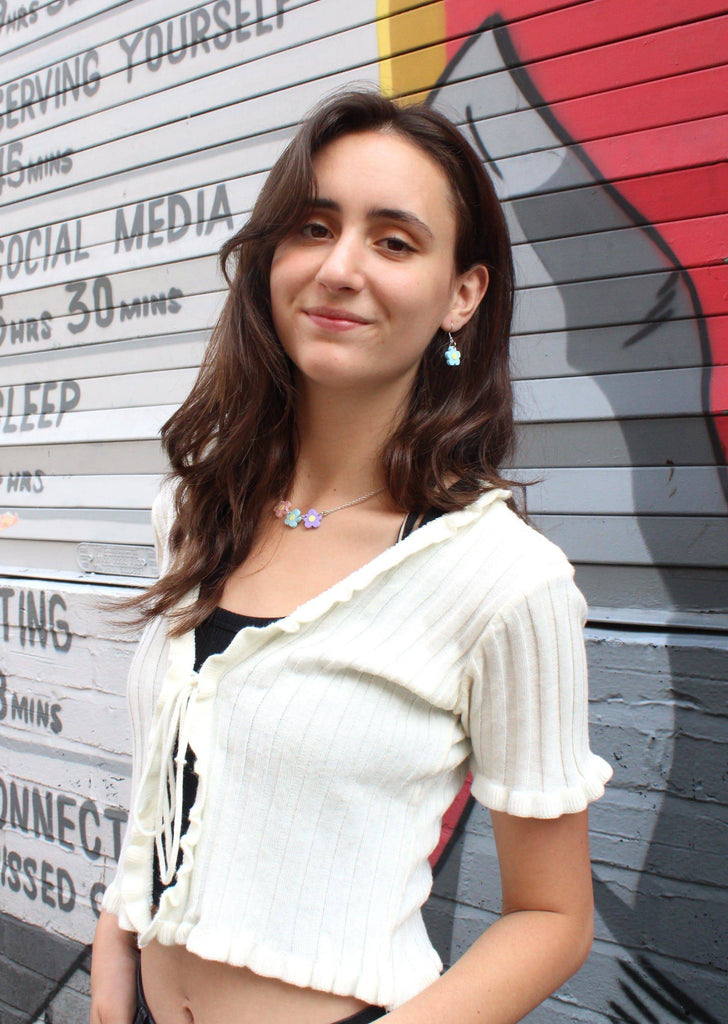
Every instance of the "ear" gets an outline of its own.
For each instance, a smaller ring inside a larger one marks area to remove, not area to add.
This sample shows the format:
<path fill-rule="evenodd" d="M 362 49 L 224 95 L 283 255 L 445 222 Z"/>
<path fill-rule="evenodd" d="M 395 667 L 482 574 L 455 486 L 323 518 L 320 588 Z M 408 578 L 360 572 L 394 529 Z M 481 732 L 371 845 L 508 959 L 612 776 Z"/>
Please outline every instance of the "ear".
<path fill-rule="evenodd" d="M 489 282 L 489 273 L 487 267 L 482 264 L 475 264 L 456 279 L 452 303 L 446 316 L 440 325 L 444 331 L 459 330 L 469 321 L 486 293 Z"/>

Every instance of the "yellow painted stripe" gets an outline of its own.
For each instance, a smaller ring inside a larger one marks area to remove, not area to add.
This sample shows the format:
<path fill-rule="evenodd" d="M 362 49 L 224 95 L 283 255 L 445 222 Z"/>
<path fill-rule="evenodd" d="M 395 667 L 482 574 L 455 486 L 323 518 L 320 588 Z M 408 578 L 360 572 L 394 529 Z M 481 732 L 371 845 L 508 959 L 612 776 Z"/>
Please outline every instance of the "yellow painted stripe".
<path fill-rule="evenodd" d="M 445 31 L 446 25 L 444 0 L 423 0 L 413 8 L 411 0 L 377 0 L 377 28 L 379 53 L 380 87 L 383 94 L 402 98 L 403 102 L 413 102 L 422 99 L 416 93 L 427 93 L 438 79 L 446 63 Z"/>
<path fill-rule="evenodd" d="M 380 90 L 384 96 L 392 96 L 394 92 L 393 87 L 391 61 L 386 55 L 391 54 L 392 50 L 390 29 L 391 25 L 391 7 L 394 0 L 377 0 L 376 12 L 377 22 L 377 33 L 379 58 Z"/>

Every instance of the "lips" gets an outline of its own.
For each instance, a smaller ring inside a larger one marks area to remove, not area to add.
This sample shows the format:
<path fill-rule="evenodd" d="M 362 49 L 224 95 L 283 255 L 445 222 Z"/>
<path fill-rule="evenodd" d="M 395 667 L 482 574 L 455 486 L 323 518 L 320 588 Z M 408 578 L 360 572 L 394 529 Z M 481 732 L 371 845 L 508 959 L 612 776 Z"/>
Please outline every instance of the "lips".
<path fill-rule="evenodd" d="M 348 310 L 330 307 L 313 307 L 305 310 L 308 316 L 321 321 L 329 321 L 333 323 L 337 323 L 342 326 L 346 324 L 367 324 L 373 322 Z"/>

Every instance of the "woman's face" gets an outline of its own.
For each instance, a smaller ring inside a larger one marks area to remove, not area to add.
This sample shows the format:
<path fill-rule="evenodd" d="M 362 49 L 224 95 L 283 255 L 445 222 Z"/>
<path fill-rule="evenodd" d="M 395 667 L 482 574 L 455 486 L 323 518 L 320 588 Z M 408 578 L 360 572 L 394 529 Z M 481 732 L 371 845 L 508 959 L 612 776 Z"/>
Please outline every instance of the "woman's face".
<path fill-rule="evenodd" d="M 474 311 L 487 285 L 487 271 L 482 267 L 458 276 L 454 261 L 456 222 L 449 184 L 438 164 L 415 145 L 392 133 L 369 131 L 345 135 L 324 147 L 313 159 L 318 198 L 302 226 L 275 248 L 270 277 L 273 322 L 279 339 L 303 380 L 327 387 L 361 390 L 390 388 L 396 400 L 407 394 L 425 349 L 438 328 L 459 330 Z M 443 346 L 443 372 L 463 372 L 446 366 Z"/>

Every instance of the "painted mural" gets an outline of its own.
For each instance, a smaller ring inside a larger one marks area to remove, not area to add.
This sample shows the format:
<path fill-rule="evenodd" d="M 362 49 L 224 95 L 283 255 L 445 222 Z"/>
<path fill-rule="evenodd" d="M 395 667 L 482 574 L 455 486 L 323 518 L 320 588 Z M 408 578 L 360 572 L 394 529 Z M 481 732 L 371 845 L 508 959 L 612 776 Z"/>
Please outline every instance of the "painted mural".
<path fill-rule="evenodd" d="M 728 1016 L 728 880 L 726 867 L 725 680 L 728 676 L 728 292 L 725 247 L 728 186 L 728 4 L 714 0 L 270 0 L 194 4 L 139 0 L 129 4 L 0 0 L 0 677 L 0 1024 L 73 1023 L 88 1015 L 89 945 L 104 885 L 119 855 L 130 773 L 124 682 L 133 646 L 98 609 L 99 598 L 154 575 L 147 513 L 164 469 L 155 439 L 158 429 L 189 387 L 222 293 L 213 253 L 249 210 L 262 178 L 305 110 L 320 96 L 351 82 L 370 82 L 407 101 L 426 100 L 456 120 L 481 154 L 505 204 L 514 241 L 519 285 L 513 343 L 521 439 L 514 473 L 537 481 L 528 491 L 531 516 L 569 553 L 592 609 L 587 635 L 591 675 L 592 745 L 616 767 L 607 795 L 590 809 L 597 918 L 595 946 L 586 966 L 528 1021 L 719 1024 Z M 436 881 L 426 909 L 427 928 L 448 966 L 499 913 L 498 872 L 488 815 L 465 787 L 447 816 L 432 861 Z"/>
<path fill-rule="evenodd" d="M 516 328 L 525 334 L 556 333 L 568 367 L 597 382 L 622 432 L 631 467 L 641 465 L 643 423 L 632 415 L 631 375 L 646 368 L 679 367 L 685 404 L 701 418 L 697 440 L 710 467 L 704 509 L 726 510 L 726 460 L 725 281 L 717 236 L 712 244 L 697 230 L 704 194 L 695 181 L 716 176 L 712 167 L 694 169 L 698 159 L 718 164 L 722 142 L 699 94 L 672 87 L 679 104 L 662 115 L 667 96 L 653 81 L 642 87 L 643 67 L 630 69 L 619 49 L 627 15 L 635 29 L 645 13 L 616 3 L 599 19 L 582 17 L 592 5 L 543 14 L 511 25 L 505 3 L 471 31 L 484 5 L 452 3 L 443 9 L 446 64 L 427 100 L 457 118 L 470 134 L 510 208 L 523 294 Z M 690 815 L 686 818 L 685 797 L 694 797 L 694 742 L 689 721 L 695 708 L 674 699 L 674 684 L 688 682 L 693 701 L 701 701 L 702 685 L 691 676 L 692 651 L 669 647 L 668 687 L 656 676 L 652 701 L 674 704 L 669 764 L 664 790 L 650 810 L 644 873 L 629 896 L 595 868 L 595 894 L 601 922 L 624 952 L 614 963 L 614 993 L 602 1010 L 618 1020 L 686 1019 L 717 1022 L 728 1006 L 724 992 L 705 1001 L 704 982 L 687 984 L 664 964 L 696 930 L 690 900 L 657 899 L 654 875 L 674 872 L 676 836 L 690 845 Z M 654 516 L 654 492 L 637 471 L 633 475 L 634 518 L 656 565 L 664 560 L 664 524 Z M 705 148 L 699 156 L 692 136 L 674 131 L 669 162 L 641 128 L 679 118 L 701 121 Z M 704 951 L 708 968 L 726 963 L 726 927 L 716 917 L 714 934 Z M 725 821 L 722 805 L 692 807 L 704 826 L 708 816 L 719 834 Z M 622 98 L 598 90 L 614 86 L 615 62 L 625 85 Z M 644 405 L 659 415 L 660 395 L 658 380 Z M 725 888 L 726 870 L 716 862 L 712 885 Z M 708 786 L 716 796 L 722 785 L 719 761 Z M 561 58 L 558 52 L 579 44 L 583 51 Z M 391 62 L 393 90 L 398 91 L 396 60 Z M 590 540 L 596 549 L 601 542 L 598 526 Z M 662 574 L 667 588 L 674 586 L 669 570 Z M 726 68 L 710 70 L 725 83 Z M 592 95 L 581 97 L 587 76 Z M 599 235 L 610 232 L 606 245 Z"/>

